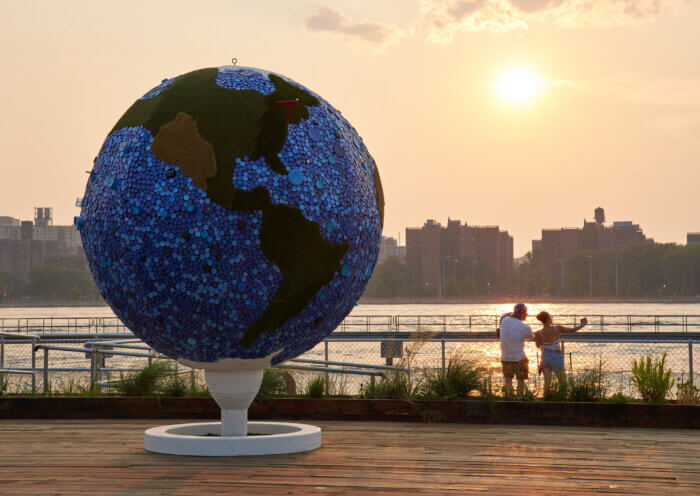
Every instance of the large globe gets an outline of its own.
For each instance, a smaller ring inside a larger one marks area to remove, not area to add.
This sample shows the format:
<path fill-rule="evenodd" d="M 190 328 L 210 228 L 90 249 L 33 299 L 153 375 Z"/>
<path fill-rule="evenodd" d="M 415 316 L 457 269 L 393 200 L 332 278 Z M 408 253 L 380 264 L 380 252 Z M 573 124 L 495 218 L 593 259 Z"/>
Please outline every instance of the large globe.
<path fill-rule="evenodd" d="M 355 129 L 327 101 L 286 77 L 258 69 L 229 66 L 199 70 L 165 80 L 134 103 L 111 130 L 97 156 L 89 178 L 78 223 L 91 272 L 106 301 L 129 328 L 154 349 L 174 358 L 207 364 L 224 359 L 269 359 L 273 365 L 307 351 L 332 332 L 351 310 L 363 292 L 377 260 L 383 215 L 383 195 L 376 165 Z"/>

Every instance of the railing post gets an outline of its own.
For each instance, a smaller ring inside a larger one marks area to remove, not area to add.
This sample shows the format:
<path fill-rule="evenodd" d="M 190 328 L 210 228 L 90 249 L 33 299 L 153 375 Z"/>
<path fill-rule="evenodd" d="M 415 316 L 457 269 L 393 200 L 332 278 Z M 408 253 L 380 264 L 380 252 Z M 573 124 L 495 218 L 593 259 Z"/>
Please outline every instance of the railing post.
<path fill-rule="evenodd" d="M 441 348 L 442 368 L 444 371 L 446 364 L 446 352 L 445 354 L 446 348 L 445 338 L 443 335 L 441 342 Z"/>
<path fill-rule="evenodd" d="M 692 387 L 694 384 L 694 380 L 693 359 L 693 341 L 689 339 L 688 345 L 689 367 L 690 383 Z"/>
<path fill-rule="evenodd" d="M 90 370 L 90 377 L 91 385 L 94 386 L 97 381 L 97 349 L 95 345 L 93 345 L 92 350 Z"/>
<path fill-rule="evenodd" d="M 48 395 L 50 390 L 49 379 L 49 350 L 46 348 L 44 348 L 43 373 L 43 388 L 44 394 Z"/>
<path fill-rule="evenodd" d="M 32 355 L 31 359 L 32 365 L 32 393 L 36 393 L 36 339 L 32 337 Z"/>
<path fill-rule="evenodd" d="M 5 344 L 5 340 L 4 336 L 0 336 L 0 368 L 4 368 L 4 360 Z"/>
<path fill-rule="evenodd" d="M 472 332 L 472 315 L 469 315 L 469 332 Z"/>

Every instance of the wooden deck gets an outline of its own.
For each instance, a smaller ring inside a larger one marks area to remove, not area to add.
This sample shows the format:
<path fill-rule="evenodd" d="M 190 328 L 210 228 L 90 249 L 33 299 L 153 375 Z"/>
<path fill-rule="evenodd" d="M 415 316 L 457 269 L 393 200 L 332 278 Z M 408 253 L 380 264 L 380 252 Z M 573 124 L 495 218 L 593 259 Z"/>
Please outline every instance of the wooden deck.
<path fill-rule="evenodd" d="M 318 422 L 324 432 L 323 447 L 311 453 L 262 457 L 204 459 L 153 454 L 143 450 L 143 431 L 151 426 L 178 422 L 97 420 L 55 421 L 0 420 L 0 496 L 69 495 L 127 495 L 131 496 L 237 494 L 362 494 L 503 494 L 512 495 L 580 494 L 700 495 L 700 432 L 692 430 L 609 429 L 591 428 L 361 422 Z"/>

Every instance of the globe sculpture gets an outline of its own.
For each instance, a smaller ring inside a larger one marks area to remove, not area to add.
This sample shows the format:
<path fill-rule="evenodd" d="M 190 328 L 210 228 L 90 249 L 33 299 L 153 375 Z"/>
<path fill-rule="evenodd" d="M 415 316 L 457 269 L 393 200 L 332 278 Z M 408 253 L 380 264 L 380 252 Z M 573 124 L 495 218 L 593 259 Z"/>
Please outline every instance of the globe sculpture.
<path fill-rule="evenodd" d="M 258 389 L 263 369 L 304 353 L 333 331 L 355 305 L 370 278 L 377 259 L 383 219 L 383 195 L 377 166 L 356 130 L 324 99 L 287 77 L 259 69 L 229 66 L 198 70 L 165 80 L 134 103 L 110 130 L 91 171 L 77 223 L 92 274 L 107 303 L 131 331 L 157 351 L 195 368 L 205 368 L 208 385 L 222 408 L 221 434 L 245 435 L 247 408 Z"/>

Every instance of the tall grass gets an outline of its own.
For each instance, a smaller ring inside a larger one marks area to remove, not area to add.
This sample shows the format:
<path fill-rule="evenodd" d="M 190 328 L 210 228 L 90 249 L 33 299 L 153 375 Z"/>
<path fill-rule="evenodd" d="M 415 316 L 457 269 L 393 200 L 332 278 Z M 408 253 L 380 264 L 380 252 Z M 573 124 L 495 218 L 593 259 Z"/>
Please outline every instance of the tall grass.
<path fill-rule="evenodd" d="M 425 369 L 422 383 L 419 388 L 418 395 L 421 399 L 442 400 L 455 400 L 468 398 L 472 392 L 481 389 L 485 369 L 459 355 L 454 355 L 449 360 L 447 367 L 443 368 Z"/>
<path fill-rule="evenodd" d="M 287 392 L 288 386 L 284 376 L 285 372 L 276 368 L 269 368 L 264 370 L 261 385 L 257 394 L 256 399 L 261 399 L 284 395 Z"/>
<path fill-rule="evenodd" d="M 110 385 L 120 395 L 129 397 L 148 396 L 155 396 L 159 391 L 161 385 L 167 377 L 174 373 L 170 365 L 164 362 L 154 361 L 152 364 L 148 365 L 139 371 L 128 375 L 120 374 L 120 379 Z"/>
<path fill-rule="evenodd" d="M 305 388 L 304 395 L 309 398 L 322 398 L 325 396 L 327 389 L 327 383 L 326 379 L 324 375 L 319 375 L 314 377 L 308 381 Z"/>
<path fill-rule="evenodd" d="M 605 399 L 607 389 L 605 384 L 601 361 L 597 369 L 586 369 L 570 376 L 562 383 L 555 379 L 552 382 L 549 390 L 543 397 L 545 401 L 595 402 Z"/>
<path fill-rule="evenodd" d="M 700 404 L 700 388 L 694 386 L 692 378 L 691 378 L 686 381 L 679 379 L 676 380 L 677 392 L 677 402 L 680 404 L 686 404 L 691 405 Z"/>
<path fill-rule="evenodd" d="M 67 381 L 59 381 L 56 385 L 53 392 L 55 395 L 64 396 L 100 396 L 102 393 L 102 389 L 100 385 L 96 383 L 92 383 L 84 384 L 72 378 Z"/>
<path fill-rule="evenodd" d="M 673 385 L 671 377 L 672 371 L 666 368 L 666 353 L 664 353 L 661 359 L 655 358 L 652 361 L 652 356 L 640 357 L 639 363 L 635 358 L 632 367 L 632 381 L 641 395 L 643 401 L 653 403 L 660 403 L 664 402 Z"/>

